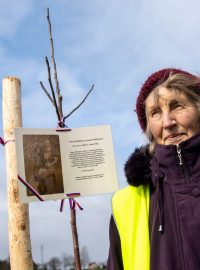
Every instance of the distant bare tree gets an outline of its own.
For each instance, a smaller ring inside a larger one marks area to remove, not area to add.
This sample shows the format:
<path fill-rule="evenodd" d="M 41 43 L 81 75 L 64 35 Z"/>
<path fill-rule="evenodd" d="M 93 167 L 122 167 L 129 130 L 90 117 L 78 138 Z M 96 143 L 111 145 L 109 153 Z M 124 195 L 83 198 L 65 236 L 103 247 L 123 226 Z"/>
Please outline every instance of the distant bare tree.
<path fill-rule="evenodd" d="M 70 255 L 64 254 L 63 253 L 62 260 L 62 264 L 64 268 L 64 270 L 71 266 L 71 267 L 74 266 L 74 257 Z"/>
<path fill-rule="evenodd" d="M 9 258 L 6 260 L 4 260 L 0 261 L 0 269 L 3 270 L 10 270 L 10 267 Z"/>
<path fill-rule="evenodd" d="M 83 246 L 80 253 L 81 260 L 81 264 L 84 268 L 85 267 L 88 265 L 90 261 L 88 249 L 86 246 Z"/>
<path fill-rule="evenodd" d="M 51 270 L 61 270 L 61 260 L 59 258 L 55 257 L 54 257 L 49 261 L 48 265 L 48 269 Z"/>

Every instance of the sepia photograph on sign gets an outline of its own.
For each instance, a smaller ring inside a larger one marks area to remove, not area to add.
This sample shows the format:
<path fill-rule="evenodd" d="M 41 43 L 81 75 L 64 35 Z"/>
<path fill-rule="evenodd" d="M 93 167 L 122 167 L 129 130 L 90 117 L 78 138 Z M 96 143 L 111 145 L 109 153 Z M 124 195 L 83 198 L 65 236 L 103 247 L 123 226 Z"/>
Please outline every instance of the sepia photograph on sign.
<path fill-rule="evenodd" d="M 63 179 L 61 161 L 59 137 L 59 135 L 23 135 L 24 164 L 25 166 L 25 177 L 28 183 L 41 195 L 45 195 L 63 193 L 64 191 Z M 27 188 L 27 196 L 33 196 L 32 192 Z"/>

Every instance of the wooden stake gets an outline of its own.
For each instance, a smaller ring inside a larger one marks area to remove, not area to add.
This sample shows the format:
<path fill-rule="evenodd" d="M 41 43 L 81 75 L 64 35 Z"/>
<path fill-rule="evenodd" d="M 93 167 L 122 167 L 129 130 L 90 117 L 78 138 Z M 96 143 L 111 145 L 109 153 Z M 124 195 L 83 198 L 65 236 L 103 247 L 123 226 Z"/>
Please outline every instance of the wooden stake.
<path fill-rule="evenodd" d="M 8 222 L 9 238 L 10 260 L 11 270 L 32 270 L 33 268 L 32 256 L 31 247 L 30 237 L 29 218 L 29 212 L 28 205 L 20 203 L 19 199 L 18 180 L 17 176 L 16 151 L 15 142 L 8 142 L 5 146 L 7 177 L 8 205 Z M 7 77 L 3 79 L 3 116 L 4 138 L 5 141 L 11 140 L 15 140 L 14 128 L 18 127 L 22 127 L 21 95 L 21 89 L 20 80 L 16 78 L 12 77 Z"/>

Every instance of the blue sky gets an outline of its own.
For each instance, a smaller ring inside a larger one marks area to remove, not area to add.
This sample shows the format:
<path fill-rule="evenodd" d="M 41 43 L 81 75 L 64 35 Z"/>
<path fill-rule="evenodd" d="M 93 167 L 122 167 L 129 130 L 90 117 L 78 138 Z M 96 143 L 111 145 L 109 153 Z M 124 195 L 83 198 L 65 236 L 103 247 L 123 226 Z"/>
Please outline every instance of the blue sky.
<path fill-rule="evenodd" d="M 51 104 L 41 89 L 39 83 L 40 79 L 47 85 L 47 77 L 44 59 L 46 55 L 50 58 L 51 53 L 49 44 L 48 27 L 46 17 L 46 7 L 50 8 L 54 39 L 55 53 L 61 90 L 64 98 L 63 109 L 65 115 L 79 103 L 93 84 L 96 86 L 85 104 L 73 115 L 68 119 L 67 124 L 70 128 L 82 126 L 108 124 L 112 126 L 113 136 L 119 179 L 120 187 L 124 187 L 126 182 L 123 170 L 124 163 L 135 147 L 144 143 L 145 139 L 140 130 L 134 110 L 136 97 L 143 82 L 151 73 L 161 68 L 172 67 L 181 68 L 193 73 L 199 73 L 200 69 L 199 61 L 200 55 L 199 45 L 200 41 L 200 18 L 199 14 L 200 4 L 199 0 L 171 0 L 167 1 L 155 0 L 150 1 L 144 0 L 78 0 L 74 1 L 66 0 L 51 1 L 23 0 L 14 1 L 0 0 L 0 71 L 1 79 L 9 75 L 20 78 L 22 85 L 23 126 L 33 128 L 54 128 L 57 124 L 57 119 Z M 44 261 L 53 256 L 59 256 L 64 253 L 72 254 L 72 244 L 70 228 L 68 206 L 63 214 L 59 213 L 59 202 L 47 202 L 43 203 L 30 203 L 30 221 L 33 258 L 40 263 L 40 245 L 44 245 Z M 106 260 L 109 245 L 108 240 L 108 227 L 111 210 L 110 203 L 111 194 L 84 198 L 79 200 L 84 208 L 84 212 L 77 211 L 78 226 L 80 247 L 87 245 L 91 260 L 100 261 Z M 4 150 L 2 146 L 0 153 L 0 167 L 1 171 L 0 192 L 0 225 L 1 247 L 0 258 L 6 258 L 8 254 L 7 209 L 6 174 L 5 169 Z M 3 137 L 2 121 L 1 120 L 0 129 Z"/>

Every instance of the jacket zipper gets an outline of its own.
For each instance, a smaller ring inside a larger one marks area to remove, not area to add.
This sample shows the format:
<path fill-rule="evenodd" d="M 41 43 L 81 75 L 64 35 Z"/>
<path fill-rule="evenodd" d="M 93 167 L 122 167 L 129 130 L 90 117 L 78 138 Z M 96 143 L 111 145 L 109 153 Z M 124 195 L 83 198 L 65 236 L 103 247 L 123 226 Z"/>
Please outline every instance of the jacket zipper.
<path fill-rule="evenodd" d="M 186 164 L 180 145 L 176 145 L 177 151 L 179 162 L 179 164 L 183 172 L 184 178 L 186 183 L 190 183 L 190 178 L 188 170 Z"/>

